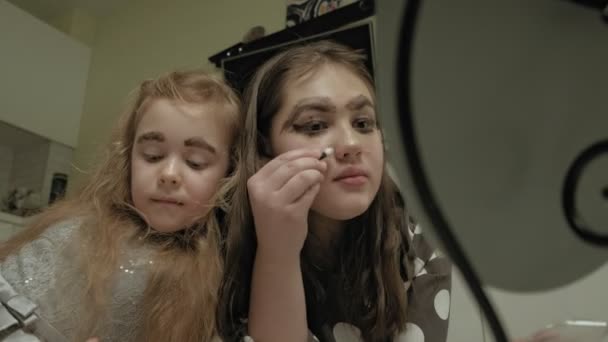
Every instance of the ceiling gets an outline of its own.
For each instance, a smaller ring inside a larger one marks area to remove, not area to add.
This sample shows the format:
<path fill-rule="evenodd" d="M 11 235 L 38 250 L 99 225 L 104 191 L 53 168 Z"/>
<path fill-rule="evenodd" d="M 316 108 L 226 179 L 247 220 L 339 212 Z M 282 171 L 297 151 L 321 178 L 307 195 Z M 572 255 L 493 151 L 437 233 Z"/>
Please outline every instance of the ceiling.
<path fill-rule="evenodd" d="M 113 12 L 126 2 L 123 0 L 50 0 L 9 0 L 7 1 L 45 22 L 48 22 L 57 17 L 73 9 L 80 9 L 85 11 L 91 15 L 98 18 L 105 17 Z"/>

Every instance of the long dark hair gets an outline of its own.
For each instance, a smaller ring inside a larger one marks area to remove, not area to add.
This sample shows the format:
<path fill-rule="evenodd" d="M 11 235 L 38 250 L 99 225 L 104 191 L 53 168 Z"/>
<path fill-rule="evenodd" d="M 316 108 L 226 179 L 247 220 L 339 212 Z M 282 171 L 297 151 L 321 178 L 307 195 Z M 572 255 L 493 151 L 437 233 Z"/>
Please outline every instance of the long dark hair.
<path fill-rule="evenodd" d="M 287 49 L 266 62 L 257 71 L 245 92 L 244 107 L 246 112 L 245 131 L 241 133 L 237 154 L 237 163 L 231 196 L 232 205 L 228 219 L 227 250 L 225 272 L 220 291 L 218 315 L 219 332 L 225 340 L 235 340 L 243 327 L 242 318 L 247 318 L 253 262 L 257 245 L 253 220 L 247 192 L 247 181 L 262 165 L 261 157 L 267 155 L 268 135 L 272 118 L 280 109 L 285 87 L 289 81 L 313 72 L 325 64 L 336 64 L 344 66 L 360 77 L 368 86 L 373 93 L 373 81 L 364 64 L 365 57 L 357 51 L 333 42 L 322 41 Z M 380 189 L 366 212 L 360 216 L 349 221 L 339 248 L 339 261 L 337 270 L 348 297 L 357 299 L 346 303 L 347 319 L 361 330 L 363 338 L 367 341 L 383 341 L 393 336 L 405 326 L 407 297 L 403 283 L 408 271 L 403 268 L 404 247 L 407 243 L 407 225 L 404 208 L 397 203 L 397 188 L 384 169 Z M 308 322 L 313 332 L 317 330 L 320 305 L 325 300 L 325 287 L 318 271 L 310 262 L 311 249 L 309 236 L 302 253 L 302 266 L 307 305 Z"/>

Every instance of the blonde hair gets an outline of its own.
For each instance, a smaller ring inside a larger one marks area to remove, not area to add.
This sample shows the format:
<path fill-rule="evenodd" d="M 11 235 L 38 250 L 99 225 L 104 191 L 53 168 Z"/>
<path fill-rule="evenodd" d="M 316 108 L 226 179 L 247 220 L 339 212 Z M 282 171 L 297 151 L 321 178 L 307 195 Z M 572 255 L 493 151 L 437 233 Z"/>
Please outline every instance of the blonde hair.
<path fill-rule="evenodd" d="M 220 293 L 220 305 L 218 309 L 218 321 L 220 334 L 225 338 L 233 338 L 239 331 L 239 320 L 247 316 L 249 305 L 249 293 L 254 255 L 257 247 L 254 224 L 247 193 L 247 180 L 261 167 L 268 150 L 270 126 L 273 118 L 280 108 L 289 81 L 310 75 L 326 64 L 336 64 L 345 67 L 363 80 L 374 94 L 373 81 L 364 64 L 365 56 L 345 46 L 329 41 L 321 41 L 287 49 L 264 63 L 255 74 L 245 93 L 244 102 L 246 112 L 244 133 L 240 137 L 235 175 L 232 192 L 233 201 L 228 222 L 226 267 Z M 402 281 L 411 270 L 404 269 L 402 261 L 406 253 L 408 224 L 402 203 L 398 203 L 396 186 L 384 170 L 380 188 L 368 210 L 360 216 L 348 221 L 339 252 L 339 270 L 346 297 L 356 299 L 346 303 L 347 318 L 361 330 L 364 341 L 383 341 L 393 337 L 406 323 L 407 296 Z M 302 253 L 302 267 L 304 284 L 306 291 L 307 313 L 309 325 L 314 332 L 320 328 L 318 317 L 323 308 L 318 306 L 326 296 L 317 271 L 311 262 L 313 252 L 309 235 Z"/>
<path fill-rule="evenodd" d="M 0 261 L 16 252 L 25 244 L 35 239 L 51 225 L 76 217 L 81 218 L 80 231 L 76 238 L 81 240 L 78 262 L 86 278 L 82 305 L 84 314 L 77 338 L 80 342 L 92 336 L 98 336 L 107 313 L 113 276 L 118 270 L 119 255 L 126 242 L 136 241 L 135 237 L 146 237 L 147 228 L 132 203 L 130 185 L 131 151 L 133 147 L 137 126 L 150 100 L 162 98 L 204 105 L 211 101 L 225 104 L 228 112 L 225 118 L 234 142 L 239 129 L 241 108 L 238 96 L 222 79 L 201 71 L 177 71 L 163 75 L 157 79 L 144 81 L 136 91 L 134 102 L 121 118 L 113 134 L 113 138 L 106 150 L 105 157 L 82 190 L 78 194 L 55 205 L 45 211 L 25 230 L 5 243 L 0 248 Z M 139 341 L 209 341 L 216 333 L 215 309 L 217 305 L 217 293 L 223 267 L 219 244 L 221 235 L 221 207 L 210 212 L 198 226 L 155 241 L 157 249 L 150 277 L 142 299 L 142 316 L 141 329 L 137 333 Z M 221 200 L 224 187 L 221 183 L 216 196 L 218 206 L 225 207 Z"/>

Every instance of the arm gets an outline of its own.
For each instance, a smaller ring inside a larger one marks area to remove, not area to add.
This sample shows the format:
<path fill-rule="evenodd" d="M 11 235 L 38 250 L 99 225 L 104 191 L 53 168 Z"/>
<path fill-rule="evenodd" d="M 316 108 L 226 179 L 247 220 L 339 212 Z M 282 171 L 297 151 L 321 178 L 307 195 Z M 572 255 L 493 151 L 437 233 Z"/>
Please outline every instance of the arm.
<path fill-rule="evenodd" d="M 269 162 L 247 181 L 248 191 L 256 232 L 257 248 L 252 275 L 248 330 L 252 338 L 259 342 L 287 341 L 304 342 L 308 340 L 305 294 L 300 263 L 300 253 L 308 232 L 308 213 L 313 200 L 318 192 L 326 165 L 318 159 L 319 152 L 315 150 L 296 150 L 285 153 Z"/>
<path fill-rule="evenodd" d="M 249 316 L 249 330 L 251 336 L 256 336 L 256 341 L 306 341 L 308 336 L 306 314 L 306 303 L 299 257 L 295 258 L 285 258 L 281 259 L 267 255 L 260 251 L 256 255 L 253 272 Z"/>
<path fill-rule="evenodd" d="M 60 250 L 71 237 L 75 226 L 73 223 L 63 223 L 49 228 L 38 237 L 25 245 L 17 252 L 9 256 L 0 263 L 0 280 L 3 291 L 0 299 L 4 305 L 19 313 L 17 317 L 18 324 L 3 325 L 0 335 L 9 333 L 18 334 L 23 334 L 22 329 L 26 327 L 29 332 L 33 330 L 35 334 L 48 340 L 60 341 L 65 340 L 48 322 L 49 317 L 44 317 L 48 304 L 49 293 L 53 292 L 55 284 L 55 276 Z M 6 305 L 12 302 L 19 305 Z M 4 318 L 11 319 L 4 315 L 0 315 Z M 7 320 L 1 323 L 9 323 Z"/>

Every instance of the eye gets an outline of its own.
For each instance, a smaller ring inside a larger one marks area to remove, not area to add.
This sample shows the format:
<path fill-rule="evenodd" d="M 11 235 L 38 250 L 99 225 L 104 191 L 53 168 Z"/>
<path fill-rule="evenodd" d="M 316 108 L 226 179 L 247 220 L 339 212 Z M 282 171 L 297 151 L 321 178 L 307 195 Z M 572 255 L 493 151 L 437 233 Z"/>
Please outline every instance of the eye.
<path fill-rule="evenodd" d="M 205 169 L 208 165 L 208 163 L 195 161 L 191 160 L 187 160 L 186 162 L 189 167 L 195 170 L 200 170 Z"/>
<path fill-rule="evenodd" d="M 373 131 L 376 127 L 376 122 L 373 118 L 367 117 L 362 117 L 364 118 L 360 118 L 356 119 L 353 123 L 353 126 L 357 129 L 363 132 L 369 132 Z"/>
<path fill-rule="evenodd" d="M 310 135 L 315 135 L 320 133 L 324 130 L 328 128 L 328 124 L 326 122 L 319 120 L 311 120 L 302 124 L 294 124 L 293 126 L 296 131 Z"/>
<path fill-rule="evenodd" d="M 154 163 L 160 161 L 163 157 L 162 155 L 150 154 L 143 154 L 144 158 L 147 162 Z"/>

